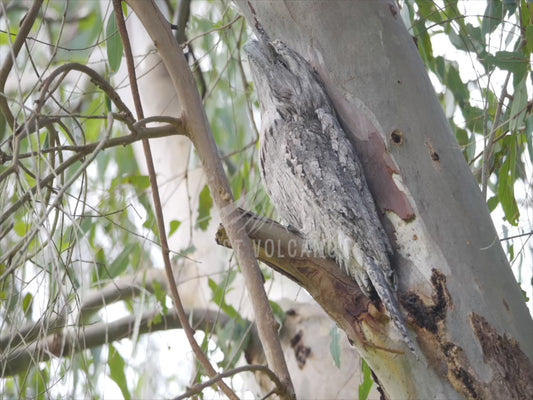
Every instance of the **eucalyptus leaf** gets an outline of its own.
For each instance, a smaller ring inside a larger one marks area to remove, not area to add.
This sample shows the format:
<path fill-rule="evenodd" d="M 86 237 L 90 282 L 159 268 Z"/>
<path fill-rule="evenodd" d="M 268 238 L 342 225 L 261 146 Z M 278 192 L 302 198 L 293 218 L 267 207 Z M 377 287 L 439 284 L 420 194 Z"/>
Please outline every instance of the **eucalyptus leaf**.
<path fill-rule="evenodd" d="M 517 79 L 522 79 L 527 70 L 528 65 L 529 61 L 522 53 L 514 51 L 499 51 L 494 54 L 486 54 L 484 60 L 486 64 L 492 67 L 497 67 L 503 70 L 509 71 L 514 73 L 517 77 Z"/>
<path fill-rule="evenodd" d="M 482 20 L 481 29 L 483 35 L 491 33 L 499 26 L 501 22 L 502 14 L 503 10 L 501 1 L 497 0 L 491 0 L 487 2 L 487 6 Z"/>
<path fill-rule="evenodd" d="M 109 278 L 114 278 L 118 276 L 124 272 L 128 267 L 130 263 L 130 256 L 133 251 L 138 245 L 137 243 L 130 243 L 125 246 L 119 254 L 114 260 L 108 268 Z"/>
<path fill-rule="evenodd" d="M 526 28 L 526 47 L 529 53 L 532 53 L 533 51 L 533 25 L 528 25 Z"/>
<path fill-rule="evenodd" d="M 361 367 L 363 374 L 363 382 L 359 386 L 359 400 L 367 400 L 374 382 L 372 378 L 372 372 L 370 368 L 364 359 L 361 359 Z"/>
<path fill-rule="evenodd" d="M 225 299 L 225 295 L 228 289 L 229 284 L 224 285 L 218 285 L 213 279 L 209 278 L 208 281 L 208 285 L 212 292 L 212 301 L 223 311 L 232 319 L 241 319 L 241 317 L 237 310 L 232 306 L 227 303 Z"/>
<path fill-rule="evenodd" d="M 206 185 L 201 192 L 199 197 L 198 214 L 197 223 L 197 227 L 205 231 L 207 228 L 211 219 L 211 214 L 210 216 L 212 205 L 213 207 L 213 202 L 208 186 Z"/>
<path fill-rule="evenodd" d="M 523 126 L 525 121 L 525 116 L 527 111 L 528 101 L 528 94 L 526 84 L 526 78 L 525 76 L 515 88 L 512 104 L 511 103 L 509 128 L 511 131 L 515 131 Z"/>
<path fill-rule="evenodd" d="M 126 400 L 132 399 L 128 389 L 125 371 L 126 364 L 123 358 L 113 345 L 109 343 L 109 353 L 108 358 L 109 372 L 109 376 L 118 386 L 122 394 Z"/>
<path fill-rule="evenodd" d="M 338 369 L 340 369 L 341 365 L 341 361 L 340 356 L 341 353 L 340 348 L 340 334 L 339 330 L 337 326 L 334 326 L 330 331 L 330 335 L 331 339 L 330 344 L 330 354 L 331 354 L 335 364 Z"/>
<path fill-rule="evenodd" d="M 170 221 L 170 227 L 168 235 L 169 237 L 173 235 L 179 228 L 181 226 L 181 222 L 177 220 L 174 220 Z"/>
<path fill-rule="evenodd" d="M 516 147 L 512 142 L 507 149 L 508 154 L 504 161 L 500 170 L 498 186 L 498 197 L 506 218 L 511 225 L 516 226 L 518 222 L 519 212 L 514 193 L 514 187 L 516 179 L 516 165 L 517 158 Z"/>
<path fill-rule="evenodd" d="M 530 160 L 533 164 L 533 114 L 531 114 L 527 117 L 526 122 L 526 138 L 529 157 Z"/>
<path fill-rule="evenodd" d="M 107 48 L 107 55 L 110 68 L 111 72 L 113 73 L 117 72 L 120 66 L 122 60 L 123 52 L 123 46 L 121 38 L 118 29 L 115 12 L 113 10 L 109 17 L 106 28 Z"/>

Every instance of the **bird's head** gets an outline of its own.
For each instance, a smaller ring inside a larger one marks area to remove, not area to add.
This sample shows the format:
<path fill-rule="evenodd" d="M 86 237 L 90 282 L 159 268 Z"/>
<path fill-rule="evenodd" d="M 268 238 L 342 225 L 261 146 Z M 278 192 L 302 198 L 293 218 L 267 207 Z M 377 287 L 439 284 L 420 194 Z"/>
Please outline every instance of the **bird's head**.
<path fill-rule="evenodd" d="M 248 56 L 253 77 L 261 106 L 263 116 L 267 113 L 277 113 L 285 119 L 295 115 L 303 117 L 307 114 L 314 114 L 315 110 L 324 106 L 328 101 L 324 94 L 324 90 L 317 75 L 305 59 L 282 42 L 277 40 L 270 42 L 253 40 L 245 45 L 244 49 Z"/>

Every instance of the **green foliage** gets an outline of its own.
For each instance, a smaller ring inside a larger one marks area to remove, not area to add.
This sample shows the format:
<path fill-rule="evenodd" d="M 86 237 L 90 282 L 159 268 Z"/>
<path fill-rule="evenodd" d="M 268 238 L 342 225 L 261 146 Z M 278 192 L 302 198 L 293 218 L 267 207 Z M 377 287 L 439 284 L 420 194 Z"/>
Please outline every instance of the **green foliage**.
<path fill-rule="evenodd" d="M 126 362 L 120 354 L 112 344 L 109 344 L 109 354 L 108 358 L 109 372 L 109 376 L 118 386 L 122 394 L 126 400 L 132 399 L 128 389 L 127 381 L 125 371 L 126 366 Z"/>
<path fill-rule="evenodd" d="M 214 280 L 210 279 L 208 281 L 209 287 L 212 293 L 212 301 L 230 318 L 234 320 L 241 319 L 240 315 L 236 309 L 232 306 L 226 303 L 225 299 L 225 295 L 230 291 L 231 284 L 235 277 L 237 272 L 234 271 L 227 274 L 227 278 L 223 285 L 218 285 Z"/>
<path fill-rule="evenodd" d="M 239 359 L 249 342 L 250 338 L 249 334 L 251 322 L 240 319 L 232 319 L 216 330 L 215 341 L 219 350 L 221 350 L 224 356 L 222 360 L 217 363 L 220 367 L 229 368 L 233 368 Z"/>
<path fill-rule="evenodd" d="M 30 376 L 30 383 L 29 387 L 33 389 L 33 397 L 39 400 L 44 400 L 48 398 L 46 394 L 49 383 L 49 374 L 47 368 L 41 369 L 34 369 L 32 374 Z"/>
<path fill-rule="evenodd" d="M 334 326 L 330 331 L 330 335 L 331 339 L 330 344 L 330 353 L 333 359 L 336 366 L 336 367 L 340 369 L 341 365 L 341 361 L 340 356 L 341 358 L 340 338 L 340 334 L 339 330 L 337 326 Z"/>
<path fill-rule="evenodd" d="M 506 146 L 509 152 L 503 161 L 499 172 L 498 191 L 498 198 L 503 209 L 506 217 L 510 224 L 515 225 L 517 224 L 519 215 L 518 206 L 517 207 L 514 191 L 514 184 L 516 180 L 517 170 L 517 154 L 518 150 L 516 142 L 517 136 L 509 136 L 504 139 L 504 142 L 515 142 L 509 144 Z"/>
<path fill-rule="evenodd" d="M 108 273 L 108 277 L 112 279 L 121 275 L 124 273 L 130 264 L 132 258 L 134 258 L 137 252 L 134 251 L 138 249 L 138 244 L 132 244 L 130 243 L 125 246 L 111 263 L 107 271 Z"/>
<path fill-rule="evenodd" d="M 532 161 L 531 108 L 529 88 L 531 77 L 530 55 L 533 48 L 533 32 L 532 5 L 525 1 L 486 1 L 484 12 L 478 16 L 465 13 L 464 9 L 471 4 L 455 1 L 445 2 L 441 5 L 426 0 L 411 0 L 406 2 L 408 17 L 412 23 L 411 29 L 416 38 L 421 57 L 443 86 L 443 91 L 453 96 L 442 96 L 443 106 L 448 112 L 450 122 L 465 157 L 477 174 L 480 184 L 489 188 L 493 195 L 487 196 L 490 210 L 502 210 L 508 224 L 515 226 L 520 223 L 520 215 L 515 187 L 520 181 L 527 182 L 528 178 L 523 167 L 523 155 L 527 152 Z M 459 52 L 451 58 L 446 55 L 434 55 L 433 49 L 437 40 L 443 43 L 447 40 Z M 465 62 L 472 66 L 470 75 L 466 73 Z M 461 59 L 461 71 L 457 59 Z"/>
<path fill-rule="evenodd" d="M 230 318 L 227 322 L 216 329 L 216 335 L 215 339 L 217 346 L 222 352 L 224 356 L 222 360 L 218 363 L 219 366 L 228 367 L 234 367 L 249 341 L 250 322 L 243 319 L 237 310 L 226 302 L 225 295 L 230 292 L 229 288 L 236 276 L 236 272 L 232 271 L 227 273 L 222 285 L 217 284 L 210 278 L 208 283 L 212 293 L 212 301 Z"/>
<path fill-rule="evenodd" d="M 92 44 L 101 39 L 103 28 L 103 18 L 100 11 L 100 6 L 97 2 L 89 0 L 75 0 L 70 2 L 70 7 L 66 7 L 66 15 L 75 19 L 76 10 L 82 9 L 86 8 L 88 12 L 80 16 L 77 21 L 78 27 L 76 35 L 66 36 L 62 34 L 63 32 L 59 29 L 60 24 L 50 24 L 56 35 L 54 41 L 59 40 L 63 46 L 58 49 L 57 56 L 58 60 L 68 60 L 72 62 L 78 62 L 82 63 L 86 62 L 91 53 L 92 48 Z M 65 10 L 59 7 L 66 6 L 66 2 L 50 2 L 50 7 L 58 7 L 57 12 L 64 12 Z"/>
<path fill-rule="evenodd" d="M 279 304 L 273 301 L 269 301 L 269 303 L 271 307 L 276 321 L 279 325 L 278 331 L 282 331 L 280 330 L 282 329 L 287 316 L 285 312 Z"/>
<path fill-rule="evenodd" d="M 210 214 L 213 203 L 209 189 L 210 188 L 206 185 L 200 193 L 199 198 L 198 214 L 197 223 L 197 227 L 205 231 L 209 225 L 211 218 Z"/>
<path fill-rule="evenodd" d="M 119 34 L 118 29 L 115 13 L 114 10 L 109 17 L 106 29 L 107 45 L 107 52 L 108 60 L 111 72 L 114 73 L 119 69 L 122 60 L 123 50 L 123 46 L 121 38 Z"/>
<path fill-rule="evenodd" d="M 170 221 L 169 231 L 168 235 L 169 237 L 173 235 L 179 228 L 181 226 L 181 222 L 177 220 L 174 220 Z"/>
<path fill-rule="evenodd" d="M 28 316 L 31 314 L 31 310 L 33 301 L 33 296 L 31 293 L 27 293 L 24 297 L 22 305 L 23 310 L 25 315 Z"/>
<path fill-rule="evenodd" d="M 61 114 L 61 122 L 20 136 L 17 144 L 20 157 L 16 174 L 9 174 L 10 159 L 2 160 L 0 186 L 0 260 L 0 338 L 15 332 L 25 324 L 40 321 L 44 324 L 35 338 L 26 337 L 27 343 L 2 347 L 2 354 L 27 346 L 56 332 L 47 330 L 49 323 L 67 310 L 74 319 L 86 292 L 136 271 L 151 258 L 151 249 L 146 246 L 146 241 L 155 239 L 151 232 L 143 229 L 141 221 L 153 219 L 148 178 L 140 174 L 131 146 L 110 148 L 99 153 L 95 161 L 73 182 L 69 182 L 90 153 L 76 159 L 76 147 L 99 142 L 108 128 L 107 113 L 111 108 L 109 97 L 88 80 L 84 82 L 71 72 L 54 80 L 40 115 Z M 20 92 L 9 92 L 9 106 L 19 125 L 23 124 L 36 102 L 29 100 L 22 109 L 25 99 L 38 99 L 44 79 L 59 66 L 73 61 L 93 67 L 88 57 L 97 49 L 103 54 L 111 41 L 107 42 L 99 2 L 85 0 L 66 2 L 46 2 L 30 36 L 39 40 L 30 39 L 17 58 L 16 73 L 24 82 L 34 79 L 37 84 L 19 86 Z M 46 398 L 62 397 L 97 398 L 95 383 L 99 379 L 97 372 L 88 367 L 96 368 L 99 351 L 92 349 L 71 359 L 66 358 L 55 364 L 34 362 L 25 373 L 10 379 L 21 389 L 16 396 Z M 1 155 L 13 153 L 13 133 L 2 114 L 0 121 Z M 20 4 L 16 7 L 6 7 L 11 31 L 15 34 L 25 6 Z M 116 117 L 111 136 L 116 137 L 129 132 Z M 7 54 L 10 43 L 6 34 L 0 33 L 1 50 Z M 121 359 L 112 356 L 112 375 L 119 381 L 116 368 Z M 101 322 L 94 312 L 82 320 L 94 323 Z M 76 382 L 71 386 L 57 385 L 59 375 L 68 382 Z M 69 319 L 68 330 L 75 321 Z M 113 29 L 108 25 L 106 34 Z M 122 386 L 123 395 L 128 387 Z"/>
<path fill-rule="evenodd" d="M 161 306 L 162 308 L 163 314 L 167 314 L 168 308 L 167 302 L 166 300 L 168 295 L 162 286 L 159 282 L 155 281 L 153 284 L 154 295 Z"/>
<path fill-rule="evenodd" d="M 370 368 L 364 359 L 361 359 L 361 368 L 363 375 L 363 382 L 359 386 L 359 400 L 365 400 L 367 399 L 374 382 L 372 378 L 372 372 Z"/>

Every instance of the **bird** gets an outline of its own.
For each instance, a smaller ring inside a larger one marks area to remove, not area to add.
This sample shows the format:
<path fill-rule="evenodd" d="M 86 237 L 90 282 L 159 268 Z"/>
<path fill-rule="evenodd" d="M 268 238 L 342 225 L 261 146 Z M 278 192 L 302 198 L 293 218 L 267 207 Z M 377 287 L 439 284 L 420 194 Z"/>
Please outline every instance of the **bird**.
<path fill-rule="evenodd" d="M 263 184 L 279 216 L 292 227 L 304 234 L 309 250 L 322 254 L 331 254 L 337 263 L 359 286 L 365 295 L 371 297 L 374 292 L 384 305 L 391 319 L 411 351 L 415 351 L 397 300 L 397 278 L 390 261 L 393 254 L 392 246 L 381 222 L 360 161 L 346 133 L 342 128 L 333 105 L 318 74 L 303 57 L 280 40 L 271 41 L 265 33 L 259 40 L 251 40 L 243 47 L 247 55 L 260 106 L 261 118 L 260 141 L 260 168 Z"/>

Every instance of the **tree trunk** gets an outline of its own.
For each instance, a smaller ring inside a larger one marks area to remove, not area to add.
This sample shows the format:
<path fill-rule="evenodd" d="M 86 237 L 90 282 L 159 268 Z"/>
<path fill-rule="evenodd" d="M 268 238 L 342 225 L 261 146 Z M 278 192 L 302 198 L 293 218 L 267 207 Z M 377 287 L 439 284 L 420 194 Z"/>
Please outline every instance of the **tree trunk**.
<path fill-rule="evenodd" d="M 360 338 L 356 337 L 353 318 L 347 311 L 343 321 L 337 320 L 374 370 L 388 398 L 524 398 L 533 391 L 533 323 L 499 241 L 483 197 L 452 133 L 413 41 L 403 24 L 396 3 L 389 1 L 335 2 L 331 1 L 295 2 L 236 0 L 252 27 L 262 26 L 272 39 L 282 40 L 309 60 L 323 80 L 342 122 L 363 162 L 369 184 L 396 252 L 394 263 L 399 277 L 399 297 L 418 347 L 418 358 L 409 352 L 402 355 L 362 345 Z M 397 338 L 390 337 L 382 342 L 386 347 L 403 347 Z M 377 321 L 385 332 L 390 332 L 387 321 Z M 366 335 L 373 329 L 365 320 L 362 328 Z M 321 305 L 328 311 L 327 301 Z"/>

